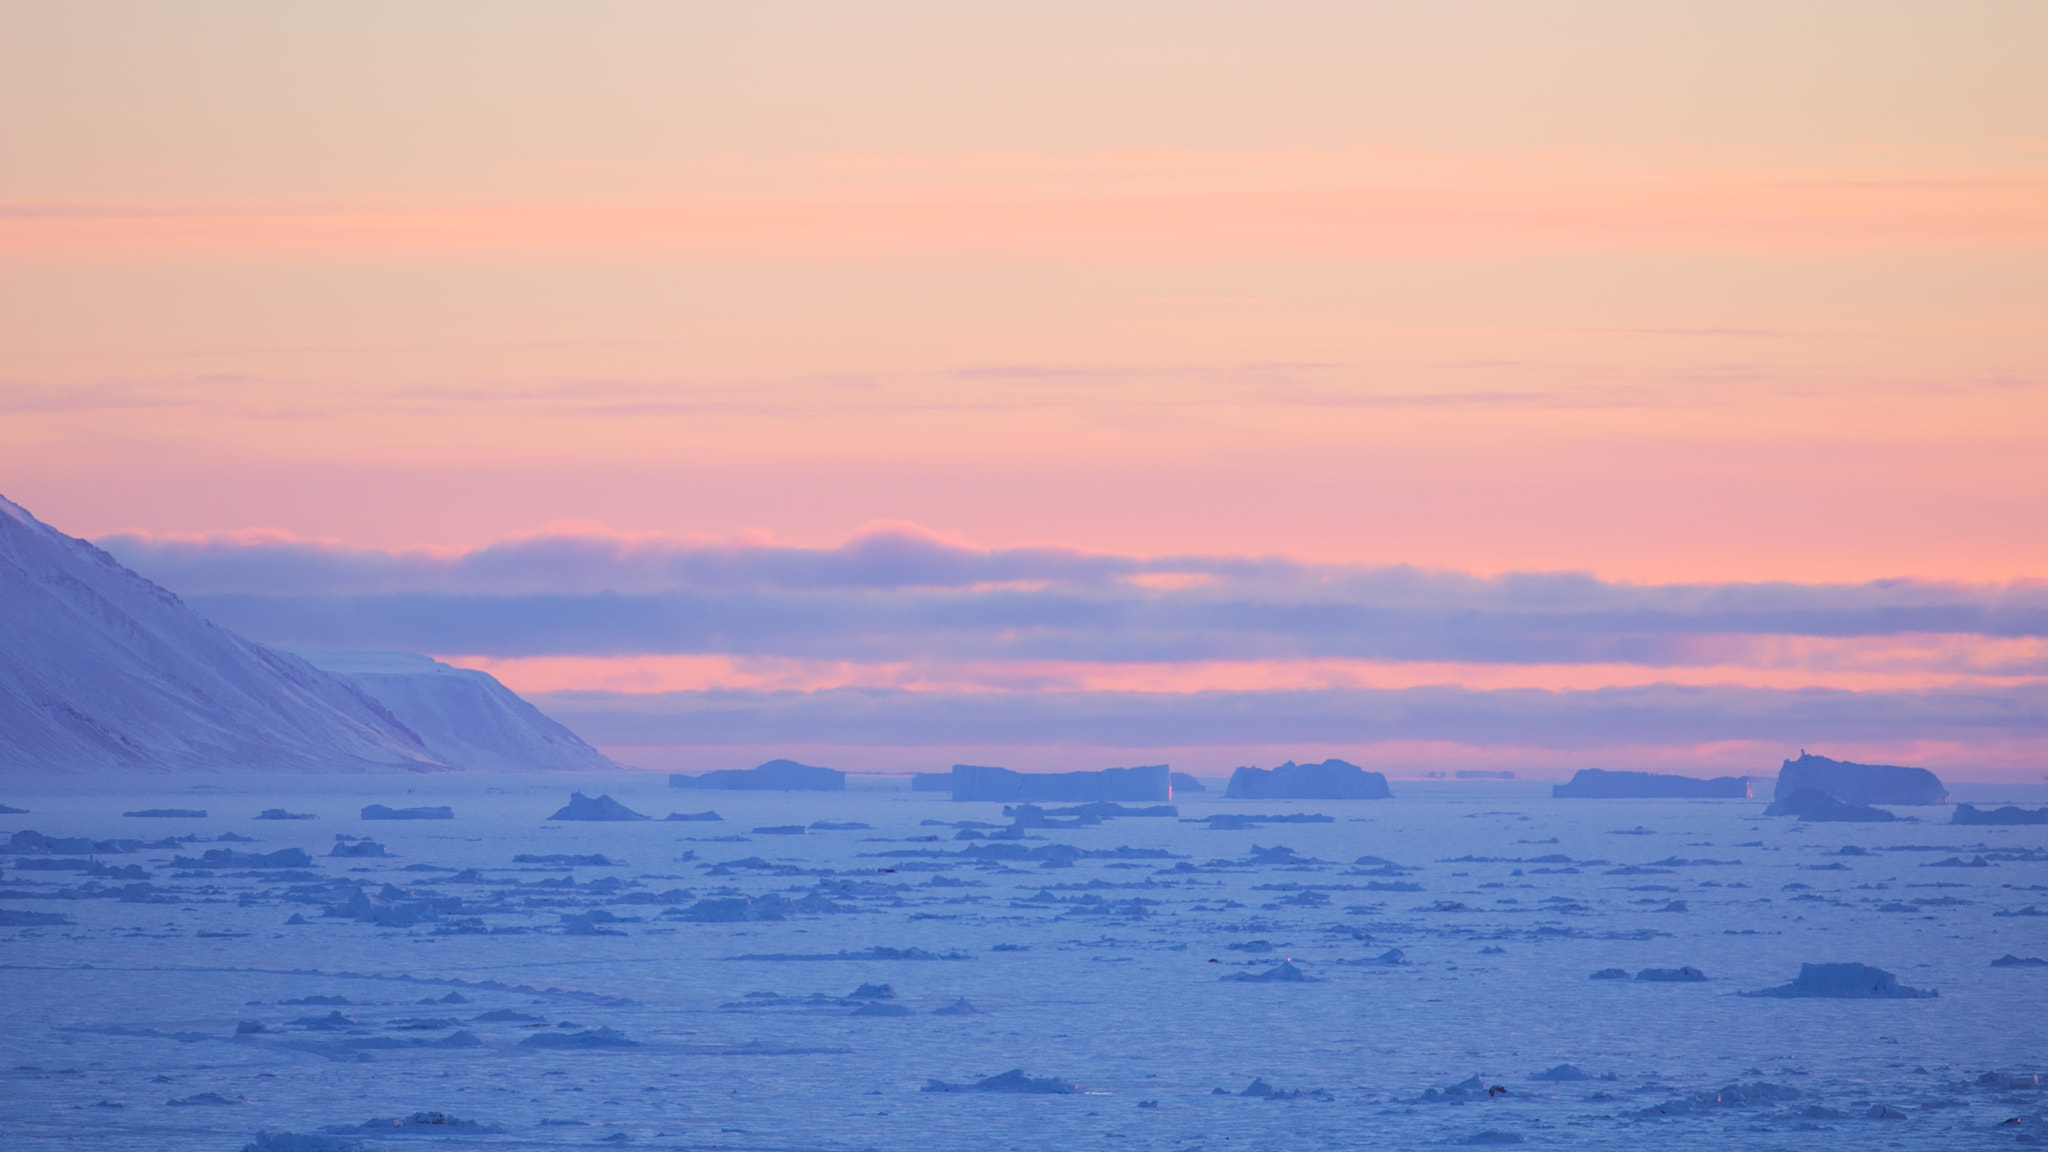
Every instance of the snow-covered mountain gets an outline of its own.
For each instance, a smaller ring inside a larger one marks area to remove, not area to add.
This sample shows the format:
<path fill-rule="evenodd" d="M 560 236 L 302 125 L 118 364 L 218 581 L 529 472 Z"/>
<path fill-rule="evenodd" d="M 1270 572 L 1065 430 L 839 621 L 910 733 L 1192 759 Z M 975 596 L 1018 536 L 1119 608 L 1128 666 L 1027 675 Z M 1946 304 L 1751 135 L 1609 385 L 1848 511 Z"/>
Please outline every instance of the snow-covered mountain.
<path fill-rule="evenodd" d="M 125 568 L 100 549 L 51 528 L 0 497 L 0 771 L 73 772 L 114 769 L 169 771 L 299 771 L 442 770 L 453 766 L 430 753 L 417 735 L 358 687 L 318 670 L 302 659 L 261 646 L 209 623 L 171 593 Z"/>
<path fill-rule="evenodd" d="M 420 736 L 427 749 L 440 758 L 469 768 L 520 771 L 616 771 L 622 768 L 485 672 L 459 668 L 407 652 L 301 648 L 291 650 L 321 670 L 354 682 Z"/>
<path fill-rule="evenodd" d="M 0 772 L 307 772 L 436 771 L 468 767 L 546 769 L 617 767 L 491 678 L 410 656 L 354 659 L 346 676 L 322 670 L 298 655 L 265 647 L 213 624 L 103 551 L 45 525 L 20 507 L 0 497 Z"/>

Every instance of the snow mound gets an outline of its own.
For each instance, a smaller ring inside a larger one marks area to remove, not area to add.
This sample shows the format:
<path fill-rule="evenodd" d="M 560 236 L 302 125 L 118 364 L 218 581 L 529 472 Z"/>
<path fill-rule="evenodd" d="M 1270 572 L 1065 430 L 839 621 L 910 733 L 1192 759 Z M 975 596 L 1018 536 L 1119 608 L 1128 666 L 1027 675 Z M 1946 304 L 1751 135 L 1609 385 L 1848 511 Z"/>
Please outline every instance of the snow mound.
<path fill-rule="evenodd" d="M 1752 997 L 1803 998 L 1899 999 L 1934 998 L 1939 992 L 1912 988 L 1898 984 L 1896 976 L 1886 971 L 1858 963 L 1809 964 L 1803 964 L 1799 976 L 1786 985 L 1740 994 Z"/>

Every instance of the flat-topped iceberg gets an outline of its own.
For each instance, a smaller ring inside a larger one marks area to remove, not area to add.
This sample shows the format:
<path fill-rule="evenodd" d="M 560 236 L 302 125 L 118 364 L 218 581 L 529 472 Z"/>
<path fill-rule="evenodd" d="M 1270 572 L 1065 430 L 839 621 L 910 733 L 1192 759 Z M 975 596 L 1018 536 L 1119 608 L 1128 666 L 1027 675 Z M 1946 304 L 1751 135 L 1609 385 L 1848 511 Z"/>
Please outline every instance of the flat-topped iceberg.
<path fill-rule="evenodd" d="M 1567 783 L 1553 786 L 1553 798 L 1751 798 L 1751 789 L 1748 777 L 1722 777 L 1707 779 L 1633 771 L 1582 769 Z"/>
<path fill-rule="evenodd" d="M 1170 799 L 1169 767 L 1158 765 L 1060 773 L 1022 773 L 999 767 L 956 764 L 952 770 L 952 795 L 955 800 L 990 801 L 1010 803 L 1032 801 L 1086 802 L 1091 801 L 1162 801 Z"/>

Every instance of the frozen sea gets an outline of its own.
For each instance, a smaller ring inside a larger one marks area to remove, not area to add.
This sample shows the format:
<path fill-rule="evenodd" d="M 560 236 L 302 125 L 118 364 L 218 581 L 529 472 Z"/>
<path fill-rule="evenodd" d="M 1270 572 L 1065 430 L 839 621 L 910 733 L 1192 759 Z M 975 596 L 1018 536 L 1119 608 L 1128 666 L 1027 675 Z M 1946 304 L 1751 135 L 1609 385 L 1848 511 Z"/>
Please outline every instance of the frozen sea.
<path fill-rule="evenodd" d="M 1552 800 L 1546 786 L 1499 782 L 1397 783 L 1395 800 L 1273 802 L 1178 796 L 1179 818 L 1129 817 L 1001 839 L 1001 807 L 872 786 L 835 794 L 670 791 L 661 776 L 462 777 L 5 781 L 0 842 L 17 833 L 182 843 L 133 851 L 0 856 L 0 908 L 65 922 L 0 928 L 0 1147 L 236 1151 L 265 1131 L 329 1135 L 312 1147 L 819 1149 L 1400 1149 L 1492 1144 L 1617 1149 L 1995 1148 L 2048 1141 L 2048 967 L 1992 966 L 1998 956 L 2048 957 L 2048 827 L 1947 826 L 1948 809 L 1900 809 L 1918 822 L 1814 825 L 1760 817 L 1765 801 Z M 1874 964 L 1938 998 L 1877 1000 L 1770 999 L 1737 994 L 1787 983 L 1807 961 Z M 653 815 L 716 809 L 722 822 L 552 822 L 573 788 Z M 1073 1084 L 1073 1093 L 932 1092 L 1013 1070 Z M 315 857 L 305 868 L 205 864 L 207 850 L 265 854 L 289 847 Z M 361 821 L 367 803 L 452 806 L 452 821 Z M 1215 814 L 1322 814 L 1332 821 L 1212 830 Z M 1705 981 L 1591 980 L 1596 970 L 1697 967 Z M 388 857 L 332 856 L 338 836 L 372 838 Z M 123 817 L 148 808 L 206 809 L 205 819 Z M 604 856 L 606 864 L 516 863 L 517 857 Z M 1956 785 L 1957 799 L 2043 798 Z M 1308 980 L 1247 981 L 1286 962 Z M 1566 1063 L 1589 1080 L 1531 1079 Z M 272 807 L 318 820 L 253 820 Z M 425 1112 L 465 1123 L 393 1124 Z"/>

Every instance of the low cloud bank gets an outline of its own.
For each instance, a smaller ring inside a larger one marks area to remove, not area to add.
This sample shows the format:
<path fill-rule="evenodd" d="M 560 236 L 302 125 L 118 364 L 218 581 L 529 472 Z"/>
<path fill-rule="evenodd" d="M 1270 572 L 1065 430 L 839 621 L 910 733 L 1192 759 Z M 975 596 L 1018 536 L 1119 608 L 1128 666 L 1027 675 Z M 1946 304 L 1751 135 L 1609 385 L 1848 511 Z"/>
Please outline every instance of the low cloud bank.
<path fill-rule="evenodd" d="M 1750 584 L 1646 585 L 1606 582 L 1576 572 L 1486 576 L 1414 568 L 1314 565 L 1261 557 L 1127 557 L 1056 548 L 977 549 L 906 526 L 883 526 L 833 548 L 590 534 L 536 535 L 460 552 L 384 552 L 269 536 L 108 537 L 101 544 L 220 623 L 270 643 L 378 647 L 490 657 L 719 654 L 875 661 L 938 659 L 1151 662 L 1336 658 L 1514 664 L 1630 663 L 1667 668 L 1725 662 L 1731 650 L 1765 638 L 1963 637 L 2004 644 L 1995 667 L 1968 671 L 2009 676 L 2048 676 L 2048 583 L 1979 585 L 1893 580 L 1850 585 Z"/>

